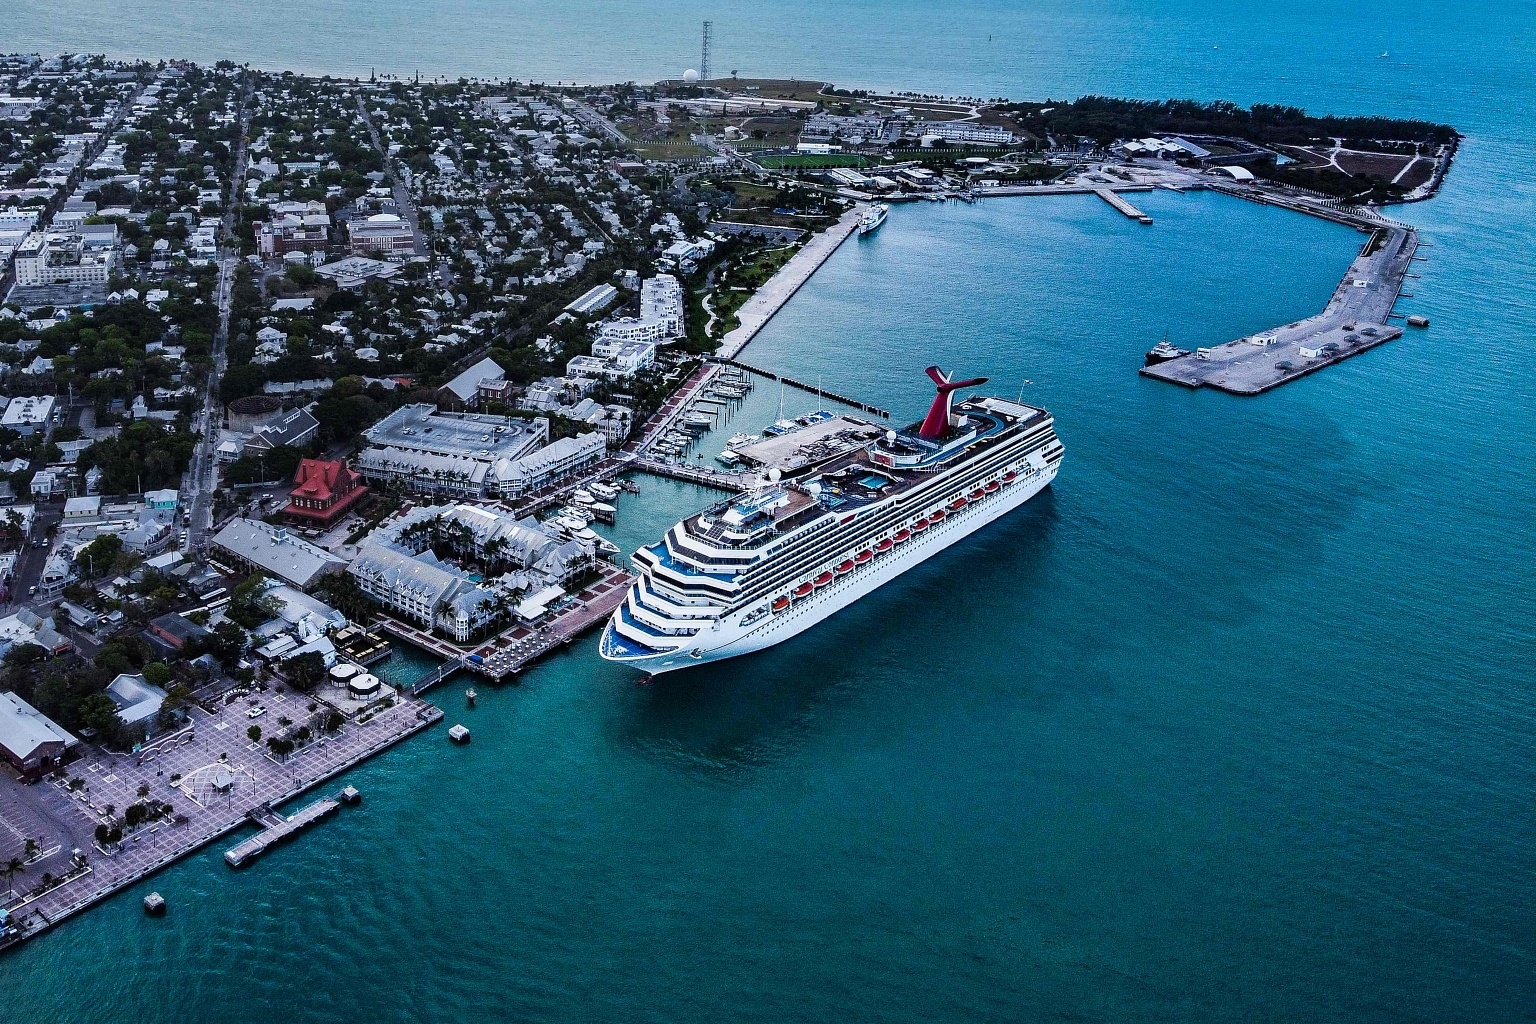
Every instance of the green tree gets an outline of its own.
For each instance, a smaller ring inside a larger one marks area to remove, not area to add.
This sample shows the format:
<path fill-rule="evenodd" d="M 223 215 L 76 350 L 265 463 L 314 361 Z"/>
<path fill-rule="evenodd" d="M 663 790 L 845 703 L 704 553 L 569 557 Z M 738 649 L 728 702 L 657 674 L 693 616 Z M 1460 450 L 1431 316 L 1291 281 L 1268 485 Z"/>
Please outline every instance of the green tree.
<path fill-rule="evenodd" d="M 312 651 L 290 658 L 283 663 L 283 670 L 293 688 L 306 693 L 320 682 L 325 675 L 326 669 L 322 655 Z"/>
<path fill-rule="evenodd" d="M 85 697 L 79 704 L 78 717 L 81 723 L 109 741 L 115 740 L 120 734 L 124 725 L 111 698 L 104 693 L 94 693 Z"/>
<path fill-rule="evenodd" d="M 262 728 L 258 725 L 252 724 L 247 730 L 247 735 L 252 743 L 260 742 L 262 734 Z"/>
<path fill-rule="evenodd" d="M 143 666 L 142 673 L 145 679 L 150 683 L 163 688 L 167 686 L 171 679 L 171 669 L 163 662 L 154 662 Z"/>

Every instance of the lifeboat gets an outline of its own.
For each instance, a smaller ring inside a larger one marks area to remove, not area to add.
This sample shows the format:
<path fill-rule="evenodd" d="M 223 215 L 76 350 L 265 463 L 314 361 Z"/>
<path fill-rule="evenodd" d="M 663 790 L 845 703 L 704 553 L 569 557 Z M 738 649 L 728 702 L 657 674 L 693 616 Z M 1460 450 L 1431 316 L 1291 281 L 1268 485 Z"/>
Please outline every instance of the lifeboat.
<path fill-rule="evenodd" d="M 943 520 L 947 514 L 942 508 L 931 513 L 928 518 L 931 523 L 935 524 Z"/>
<path fill-rule="evenodd" d="M 991 481 L 985 485 L 984 491 L 989 494 L 997 492 L 1000 488 L 1000 484 L 996 481 Z"/>
<path fill-rule="evenodd" d="M 1001 479 L 1003 484 L 1007 484 L 1012 482 L 1017 478 L 1017 474 L 1011 471 L 1004 474 Z"/>
<path fill-rule="evenodd" d="M 865 564 L 873 558 L 873 550 L 866 549 L 857 553 L 854 557 L 855 564 Z"/>
<path fill-rule="evenodd" d="M 951 511 L 957 511 L 963 508 L 968 503 L 968 499 L 964 497 L 959 497 L 950 503 L 948 507 Z"/>
<path fill-rule="evenodd" d="M 926 519 L 919 519 L 913 524 L 912 531 L 914 533 L 918 533 L 927 529 L 929 525 L 929 521 Z"/>
<path fill-rule="evenodd" d="M 895 543 L 903 543 L 910 539 L 911 535 L 911 530 L 903 529 L 894 534 L 893 539 Z"/>
<path fill-rule="evenodd" d="M 812 584 L 808 582 L 796 587 L 792 592 L 792 596 L 796 599 L 800 599 L 806 597 L 812 592 L 813 588 Z"/>
<path fill-rule="evenodd" d="M 887 537 L 876 544 L 875 549 L 876 552 L 882 554 L 891 550 L 893 546 L 893 540 Z"/>
<path fill-rule="evenodd" d="M 835 567 L 836 574 L 841 575 L 851 571 L 855 567 L 855 563 L 853 559 L 847 559 Z"/>
<path fill-rule="evenodd" d="M 814 587 L 819 588 L 824 586 L 831 582 L 834 577 L 833 571 L 824 571 L 812 580 Z"/>
<path fill-rule="evenodd" d="M 771 607 L 772 611 L 776 613 L 781 612 L 789 607 L 790 603 L 790 598 L 786 596 L 781 596 L 773 600 Z"/>
<path fill-rule="evenodd" d="M 968 500 L 974 502 L 982 499 L 985 495 L 985 490 L 979 488 L 970 494 Z"/>

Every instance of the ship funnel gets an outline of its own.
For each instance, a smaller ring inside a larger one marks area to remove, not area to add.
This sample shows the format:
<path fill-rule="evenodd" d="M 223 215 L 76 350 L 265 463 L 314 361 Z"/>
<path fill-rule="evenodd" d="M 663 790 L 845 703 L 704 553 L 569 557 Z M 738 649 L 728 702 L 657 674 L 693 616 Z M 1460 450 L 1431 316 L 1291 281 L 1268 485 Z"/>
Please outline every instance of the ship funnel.
<path fill-rule="evenodd" d="M 958 389 L 978 386 L 987 382 L 988 378 L 983 377 L 960 381 L 954 381 L 940 370 L 938 366 L 929 366 L 925 371 L 936 384 L 938 392 L 918 433 L 921 438 L 937 441 L 941 439 L 952 425 L 951 400 L 952 393 Z"/>

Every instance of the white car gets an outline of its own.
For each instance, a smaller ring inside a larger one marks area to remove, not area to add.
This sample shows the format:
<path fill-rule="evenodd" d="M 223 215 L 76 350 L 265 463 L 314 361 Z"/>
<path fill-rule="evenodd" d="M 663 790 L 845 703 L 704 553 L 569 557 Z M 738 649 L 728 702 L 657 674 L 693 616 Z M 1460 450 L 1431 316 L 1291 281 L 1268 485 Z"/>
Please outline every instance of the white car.
<path fill-rule="evenodd" d="M 249 719 L 254 719 L 259 717 L 267 712 L 267 709 L 263 706 L 257 705 L 249 709 L 246 713 Z"/>

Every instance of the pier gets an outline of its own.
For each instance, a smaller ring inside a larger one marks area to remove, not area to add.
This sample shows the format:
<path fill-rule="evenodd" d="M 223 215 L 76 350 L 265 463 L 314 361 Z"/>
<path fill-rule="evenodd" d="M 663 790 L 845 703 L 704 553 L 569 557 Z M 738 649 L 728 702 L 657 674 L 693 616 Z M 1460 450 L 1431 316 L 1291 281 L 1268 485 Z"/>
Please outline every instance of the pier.
<path fill-rule="evenodd" d="M 729 365 L 759 376 L 782 383 L 786 385 L 886 419 L 890 418 L 890 413 L 883 409 L 805 383 L 786 376 L 752 366 L 731 358 L 717 356 L 714 360 L 717 364 Z"/>
<path fill-rule="evenodd" d="M 1114 191 L 1108 188 L 1098 188 L 1093 190 L 1097 196 L 1126 217 L 1148 225 L 1152 224 L 1152 218 L 1141 211 Z"/>
<path fill-rule="evenodd" d="M 641 458 L 632 463 L 634 469 L 661 476 L 710 487 L 731 493 L 737 493 L 746 489 L 751 481 L 750 475 L 719 470 L 707 466 L 684 463 L 672 463 L 650 458 Z"/>
<path fill-rule="evenodd" d="M 1388 324 L 1418 244 L 1416 230 L 1393 222 L 1371 220 L 1354 211 L 1338 210 L 1341 219 L 1371 233 L 1322 312 L 1306 319 L 1141 369 L 1142 375 L 1194 388 L 1207 386 L 1238 395 L 1257 395 L 1402 336 L 1402 328 Z"/>
<path fill-rule="evenodd" d="M 262 831 L 226 851 L 223 858 L 232 869 L 240 867 L 264 853 L 274 845 L 283 842 L 335 813 L 342 806 L 337 799 L 326 798 L 309 805 L 290 817 L 283 817 L 265 804 L 251 810 L 248 815 L 251 820 L 263 826 Z"/>

